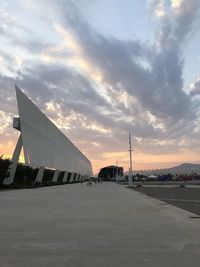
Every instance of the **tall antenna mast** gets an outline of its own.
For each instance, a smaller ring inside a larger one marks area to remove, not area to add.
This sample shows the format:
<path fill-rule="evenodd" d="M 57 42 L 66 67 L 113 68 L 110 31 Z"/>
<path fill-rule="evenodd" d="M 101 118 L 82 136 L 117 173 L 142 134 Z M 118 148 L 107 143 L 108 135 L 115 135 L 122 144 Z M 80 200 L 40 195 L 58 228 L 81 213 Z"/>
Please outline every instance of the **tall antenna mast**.
<path fill-rule="evenodd" d="M 116 167 L 117 165 L 116 172 L 115 179 L 116 181 L 119 175 L 118 164 L 118 159 L 116 159 Z"/>
<path fill-rule="evenodd" d="M 132 179 L 132 148 L 131 139 L 131 135 L 129 132 L 129 151 L 128 149 L 130 156 L 130 161 L 129 176 L 129 185 L 131 185 Z"/>

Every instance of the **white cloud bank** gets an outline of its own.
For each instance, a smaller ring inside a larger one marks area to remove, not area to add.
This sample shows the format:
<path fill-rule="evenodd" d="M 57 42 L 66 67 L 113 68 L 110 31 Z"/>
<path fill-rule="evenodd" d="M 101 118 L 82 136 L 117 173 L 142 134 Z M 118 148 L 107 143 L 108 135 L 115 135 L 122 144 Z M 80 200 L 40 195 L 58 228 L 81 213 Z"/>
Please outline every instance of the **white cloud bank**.
<path fill-rule="evenodd" d="M 199 132 L 199 100 L 195 98 L 199 93 L 199 76 L 190 88 L 190 94 L 185 94 L 183 71 L 184 67 L 183 50 L 192 31 L 194 22 L 199 10 L 199 1 L 176 0 L 172 1 L 150 0 L 149 9 L 156 16 L 158 27 L 153 44 L 145 43 L 140 40 L 122 40 L 104 36 L 95 31 L 91 24 L 84 18 L 84 12 L 77 1 L 58 1 L 53 3 L 53 8 L 48 7 L 47 16 L 43 15 L 42 19 L 47 21 L 56 41 L 38 40 L 34 34 L 28 34 L 28 38 L 20 39 L 13 33 L 9 35 L 9 30 L 1 29 L 3 35 L 10 44 L 15 43 L 19 50 L 25 50 L 27 54 L 31 54 L 30 58 L 26 57 L 18 70 L 13 68 L 13 59 L 8 50 L 2 54 L 0 63 L 4 60 L 5 71 L 0 77 L 2 93 L 0 99 L 4 111 L 10 114 L 15 114 L 13 93 L 14 83 L 25 89 L 27 93 L 53 120 L 68 136 L 72 138 L 87 155 L 94 160 L 99 160 L 103 165 L 104 156 L 112 152 L 116 153 L 113 157 L 127 150 L 127 134 L 131 131 L 134 135 L 134 145 L 135 153 L 164 155 L 192 150 L 198 153 L 200 149 Z M 35 4 L 30 7 L 41 18 L 41 12 Z M 4 125 L 3 132 L 8 126 L 3 116 Z M 14 74 L 8 75 L 9 71 Z"/>

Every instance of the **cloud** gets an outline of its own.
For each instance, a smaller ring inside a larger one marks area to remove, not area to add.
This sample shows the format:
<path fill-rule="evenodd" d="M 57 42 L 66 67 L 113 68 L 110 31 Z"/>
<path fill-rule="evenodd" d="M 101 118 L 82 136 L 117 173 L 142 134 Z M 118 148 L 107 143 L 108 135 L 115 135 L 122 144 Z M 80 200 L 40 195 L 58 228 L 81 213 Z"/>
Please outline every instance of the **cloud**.
<path fill-rule="evenodd" d="M 8 27 L 15 25 L 16 19 L 14 16 L 5 10 L 4 9 L 0 9 L 0 22 L 1 20 L 0 31 L 3 33 L 5 33 Z"/>
<path fill-rule="evenodd" d="M 0 134 L 5 134 L 5 131 L 8 126 L 9 125 L 11 121 L 11 117 L 6 114 L 3 110 L 0 110 Z"/>
<path fill-rule="evenodd" d="M 16 113 L 16 108 L 14 107 L 15 99 L 14 87 L 15 81 L 13 78 L 5 76 L 0 74 L 0 104 L 1 110 L 9 114 L 11 113 L 14 114 Z"/>
<path fill-rule="evenodd" d="M 183 0 L 171 0 L 171 7 L 173 11 L 174 18 L 176 22 L 176 35 L 179 40 L 184 40 L 185 36 L 186 37 L 190 32 L 191 34 L 192 26 L 199 11 L 200 4 L 199 0 L 189 0 L 191 1 Z"/>
<path fill-rule="evenodd" d="M 103 81 L 119 91 L 119 83 L 123 90 L 136 97 L 144 108 L 151 111 L 156 116 L 164 119 L 169 117 L 173 120 L 179 120 L 189 109 L 191 104 L 190 97 L 187 96 L 182 89 L 183 85 L 182 76 L 182 61 L 179 54 L 179 46 L 175 40 L 168 38 L 168 43 L 163 43 L 158 51 L 153 47 L 149 47 L 145 44 L 142 44 L 138 41 L 122 41 L 114 39 L 109 39 L 97 34 L 83 19 L 77 10 L 76 6 L 70 6 L 71 15 L 67 14 L 68 10 L 63 4 L 62 9 L 65 13 L 65 21 L 66 27 L 70 28 L 73 32 L 77 41 L 83 49 L 84 57 L 94 66 L 99 70 L 103 77 Z M 151 66 L 147 69 L 137 62 L 145 61 Z"/>
<path fill-rule="evenodd" d="M 186 94 L 184 90 L 183 68 L 185 63 L 183 59 L 183 49 L 186 38 L 192 31 L 192 25 L 198 9 L 197 1 L 192 1 L 191 7 L 186 8 L 186 1 L 171 1 L 171 5 L 167 6 L 164 1 L 153 0 L 151 4 L 151 9 L 158 20 L 158 29 L 155 35 L 155 42 L 148 43 L 137 40 L 122 40 L 102 35 L 96 32 L 87 20 L 81 7 L 76 1 L 59 1 L 54 14 L 53 8 L 48 14 L 48 23 L 50 19 L 49 14 L 53 14 L 51 24 L 56 36 L 60 42 L 47 41 L 43 39 L 39 40 L 32 35 L 22 39 L 9 36 L 11 45 L 15 39 L 17 48 L 38 57 L 23 62 L 22 66 L 10 77 L 6 72 L 0 76 L 0 91 L 1 110 L 7 113 L 9 118 L 17 113 L 14 87 L 15 83 L 22 88 L 38 107 L 50 117 L 59 128 L 91 159 L 104 159 L 105 151 L 109 151 L 124 153 L 128 148 L 128 132 L 133 133 L 134 153 L 165 154 L 191 149 L 199 151 L 198 107 L 193 98 L 199 93 L 199 78 L 193 83 L 190 94 Z M 16 135 L 10 121 L 3 120 L 3 125 L 0 129 L 11 134 Z M 7 66 L 14 65 L 14 58 L 5 52 L 1 56 Z M 180 27 L 183 22 L 183 29 Z"/>
<path fill-rule="evenodd" d="M 198 95 L 200 95 L 200 74 L 198 75 L 197 76 L 194 83 L 192 85 L 191 83 L 190 90 L 191 88 L 190 94 L 192 97 Z"/>
<path fill-rule="evenodd" d="M 61 5 L 64 15 L 64 22 L 66 29 L 70 30 L 76 41 L 82 49 L 83 56 L 91 65 L 98 69 L 102 76 L 102 81 L 108 88 L 108 94 L 115 96 L 119 93 L 127 92 L 128 96 L 136 98 L 137 105 L 145 114 L 149 112 L 162 122 L 164 131 L 151 128 L 154 136 L 159 132 L 158 138 L 174 138 L 172 139 L 180 138 L 189 133 L 194 127 L 197 114 L 194 104 L 190 96 L 184 92 L 183 70 L 184 64 L 182 57 L 182 44 L 178 42 L 190 32 L 190 28 L 193 22 L 191 19 L 193 9 L 185 16 L 182 2 L 178 7 L 178 2 L 173 4 L 172 8 L 182 8 L 179 15 L 171 13 L 162 17 L 161 26 L 157 33 L 155 45 L 150 46 L 137 40 L 135 41 L 123 41 L 112 38 L 107 38 L 96 33 L 83 17 L 79 8 L 75 5 L 69 2 L 68 7 Z M 139 125 L 134 117 L 131 123 L 127 123 L 126 127 L 119 122 L 120 128 L 122 125 L 123 130 L 134 129 L 134 124 L 138 130 Z M 184 31 L 179 34 L 178 29 L 183 18 L 191 25 L 188 27 L 184 26 Z M 151 134 L 150 127 L 146 132 L 146 137 Z M 120 103 L 116 101 L 116 107 L 121 108 Z M 144 120 L 141 124 L 145 122 L 148 127 L 151 123 Z M 173 125 L 179 125 L 181 129 Z M 163 3 L 162 8 L 166 8 Z M 128 109 L 133 108 L 128 105 Z M 162 1 L 156 1 L 161 4 Z M 114 95 L 113 91 L 117 92 Z M 113 101 L 117 100 L 114 97 Z M 125 107 L 122 112 L 125 112 Z"/>
<path fill-rule="evenodd" d="M 149 0 L 148 3 L 148 7 L 151 13 L 157 17 L 157 18 L 161 18 L 166 16 L 167 12 L 166 14 L 165 4 L 164 6 L 164 0 Z"/>

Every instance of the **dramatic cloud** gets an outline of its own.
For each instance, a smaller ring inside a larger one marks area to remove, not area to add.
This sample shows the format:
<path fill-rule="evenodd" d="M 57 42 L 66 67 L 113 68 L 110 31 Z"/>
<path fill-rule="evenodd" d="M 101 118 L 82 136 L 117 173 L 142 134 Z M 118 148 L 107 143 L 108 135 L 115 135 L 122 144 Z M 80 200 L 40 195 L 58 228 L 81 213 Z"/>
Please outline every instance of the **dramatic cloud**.
<path fill-rule="evenodd" d="M 185 1 L 181 1 L 179 4 L 174 2 L 172 4 L 173 11 L 170 18 L 163 10 L 161 25 L 156 38 L 156 46 L 148 46 L 137 41 L 122 41 L 114 39 L 108 39 L 96 33 L 88 24 L 81 15 L 77 7 L 72 4 L 66 8 L 62 4 L 62 9 L 65 13 L 65 21 L 66 29 L 70 30 L 76 41 L 82 48 L 82 53 L 85 59 L 100 72 L 104 85 L 109 87 L 111 92 L 113 88 L 120 93 L 125 91 L 130 95 L 134 96 L 142 107 L 143 112 L 149 112 L 157 119 L 161 119 L 161 123 L 163 128 L 166 133 L 162 136 L 168 139 L 172 138 L 181 138 L 191 133 L 191 129 L 194 129 L 195 120 L 197 114 L 191 98 L 183 91 L 183 75 L 182 44 L 180 42 L 189 32 L 193 22 L 191 18 L 195 18 L 198 10 L 198 5 L 197 1 L 193 1 L 187 13 Z M 133 124 L 137 133 L 138 125 L 137 120 L 133 119 Z M 164 2 L 160 1 L 158 8 L 164 10 Z M 183 23 L 182 32 L 178 30 L 182 22 Z M 146 137 L 150 135 L 150 130 L 146 130 Z M 134 128 L 129 123 L 130 131 Z M 145 121 L 146 125 L 151 123 Z M 180 126 L 175 128 L 174 124 Z M 177 140 L 175 139 L 174 146 Z"/>
<path fill-rule="evenodd" d="M 121 89 L 127 91 L 129 95 L 132 95 L 137 98 L 143 107 L 153 113 L 156 117 L 167 118 L 178 120 L 182 118 L 183 114 L 187 113 L 191 106 L 191 101 L 189 96 L 185 94 L 183 90 L 182 71 L 182 61 L 179 55 L 180 51 L 176 41 L 165 35 L 167 42 L 160 41 L 160 49 L 155 50 L 155 47 L 148 47 L 136 41 L 123 42 L 115 39 L 108 39 L 95 33 L 91 27 L 86 22 L 82 20 L 80 13 L 76 13 L 77 9 L 72 4 L 70 11 L 73 16 L 67 13 L 69 9 L 64 9 L 64 4 L 62 8 L 65 12 L 66 24 L 68 28 L 73 29 L 73 33 L 78 42 L 83 49 L 84 57 L 94 66 L 100 71 L 104 82 L 117 90 Z"/>
<path fill-rule="evenodd" d="M 3 135 L 7 131 L 9 135 L 5 141 L 10 144 L 12 137 L 11 124 L 12 116 L 16 114 L 16 105 L 13 87 L 15 83 L 24 90 L 27 95 L 73 140 L 98 166 L 106 164 L 109 157 L 113 160 L 120 155 L 122 162 L 126 165 L 128 161 L 126 154 L 128 132 L 133 133 L 134 151 L 138 156 L 138 160 L 148 154 L 165 155 L 192 150 L 199 152 L 200 147 L 199 134 L 199 93 L 200 84 L 199 75 L 190 88 L 190 93 L 186 93 L 184 75 L 185 60 L 184 51 L 190 36 L 194 35 L 193 27 L 199 11 L 199 0 L 173 0 L 169 1 L 159 0 L 152 0 L 148 2 L 148 9 L 151 13 L 149 17 L 156 28 L 153 39 L 149 41 L 138 39 L 123 39 L 98 33 L 86 17 L 83 5 L 78 1 L 63 1 L 44 1 L 40 8 L 32 1 L 20 1 L 25 13 L 30 10 L 35 14 L 34 21 L 42 21 L 43 32 L 37 35 L 36 28 L 25 23 L 20 23 L 19 15 L 7 14 L 5 10 L 0 12 L 0 16 L 3 22 L 0 28 L 3 38 L 3 43 L 1 48 L 0 63 L 2 69 L 0 77 L 0 116 L 1 120 L 0 131 L 3 140 Z M 84 7 L 90 4 L 86 1 Z M 16 138 L 15 132 L 12 138 Z"/>

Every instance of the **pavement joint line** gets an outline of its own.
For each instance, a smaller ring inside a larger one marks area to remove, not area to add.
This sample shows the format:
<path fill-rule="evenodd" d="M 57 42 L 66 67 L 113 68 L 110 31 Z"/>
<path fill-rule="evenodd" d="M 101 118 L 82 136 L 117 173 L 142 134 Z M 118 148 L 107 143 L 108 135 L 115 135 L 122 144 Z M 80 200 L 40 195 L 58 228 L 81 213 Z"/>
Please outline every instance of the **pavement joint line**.
<path fill-rule="evenodd" d="M 198 200 L 194 200 L 180 199 L 173 199 L 166 198 L 162 199 L 159 200 L 163 201 L 176 201 L 185 202 L 189 202 L 200 203 L 200 201 Z"/>

